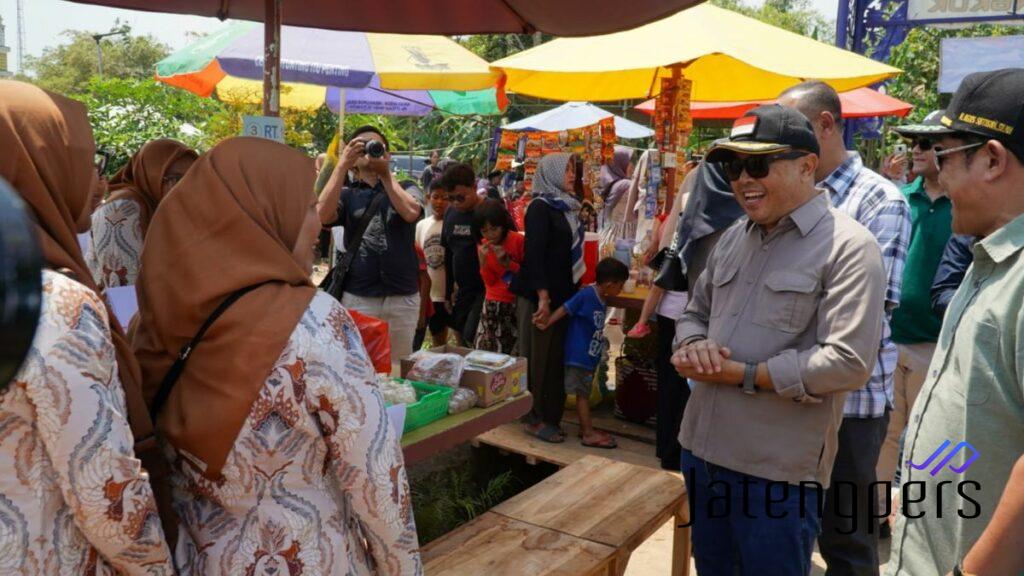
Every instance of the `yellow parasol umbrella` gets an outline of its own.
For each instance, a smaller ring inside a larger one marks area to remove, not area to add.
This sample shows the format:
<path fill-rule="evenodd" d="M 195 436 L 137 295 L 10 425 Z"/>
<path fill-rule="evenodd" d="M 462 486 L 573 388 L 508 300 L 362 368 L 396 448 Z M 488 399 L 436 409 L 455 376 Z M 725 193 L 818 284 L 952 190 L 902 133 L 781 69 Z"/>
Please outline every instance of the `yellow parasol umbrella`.
<path fill-rule="evenodd" d="M 696 101 L 734 101 L 772 99 L 785 89 L 806 79 L 821 79 L 841 92 L 879 82 L 901 72 L 896 68 L 709 4 L 702 4 L 663 19 L 625 32 L 581 38 L 561 38 L 492 63 L 491 67 L 507 74 L 507 91 L 548 99 L 567 101 L 579 100 L 602 101 L 651 97 L 661 90 L 660 78 L 672 77 L 672 66 L 682 66 L 682 76 L 693 82 L 692 98 Z"/>

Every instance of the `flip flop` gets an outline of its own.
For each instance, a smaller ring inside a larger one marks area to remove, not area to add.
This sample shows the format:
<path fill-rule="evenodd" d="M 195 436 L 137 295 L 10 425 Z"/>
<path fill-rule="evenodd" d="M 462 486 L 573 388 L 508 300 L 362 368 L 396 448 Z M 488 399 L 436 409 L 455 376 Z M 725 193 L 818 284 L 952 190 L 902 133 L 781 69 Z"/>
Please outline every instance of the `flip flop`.
<path fill-rule="evenodd" d="M 586 447 L 606 449 L 614 449 L 618 447 L 614 438 L 610 435 L 604 434 L 599 442 L 587 442 L 586 440 L 581 438 L 581 444 Z"/>
<path fill-rule="evenodd" d="M 525 427 L 526 433 L 536 437 L 546 442 L 555 444 L 565 442 L 565 437 L 563 432 L 557 427 L 546 424 L 540 424 L 538 429 L 538 425 L 529 425 Z"/>

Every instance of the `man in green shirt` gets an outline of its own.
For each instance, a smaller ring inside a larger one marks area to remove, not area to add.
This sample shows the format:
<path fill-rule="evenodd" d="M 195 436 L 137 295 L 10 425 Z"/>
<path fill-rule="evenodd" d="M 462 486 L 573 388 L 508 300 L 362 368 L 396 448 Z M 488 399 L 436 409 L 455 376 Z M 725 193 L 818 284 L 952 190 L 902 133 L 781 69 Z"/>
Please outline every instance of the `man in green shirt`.
<path fill-rule="evenodd" d="M 934 152 L 939 170 L 939 181 L 953 202 L 953 231 L 980 237 L 973 249 L 975 260 L 947 311 L 927 379 L 912 410 L 905 440 L 905 462 L 902 469 L 902 508 L 897 516 L 887 576 L 913 576 L 939 574 L 1024 575 L 1024 487 L 1021 482 L 1024 450 L 1024 68 L 967 75 L 940 121 L 955 133 L 942 136 Z"/>
<path fill-rule="evenodd" d="M 931 293 L 934 278 L 946 245 L 951 235 L 951 203 L 939 182 L 933 147 L 941 136 L 954 133 L 939 122 L 945 110 L 936 110 L 927 115 L 921 123 L 896 128 L 897 133 L 911 141 L 912 171 L 918 177 L 901 190 L 911 208 L 912 231 L 903 274 L 901 300 L 891 319 L 892 340 L 897 344 L 898 357 L 893 386 L 894 398 L 886 435 L 876 467 L 876 475 L 879 482 L 892 482 L 897 468 L 901 438 L 908 421 L 909 413 L 922 386 L 935 349 L 942 321 L 933 311 Z M 879 510 L 889 510 L 885 503 L 889 496 L 888 490 L 878 490 Z"/>

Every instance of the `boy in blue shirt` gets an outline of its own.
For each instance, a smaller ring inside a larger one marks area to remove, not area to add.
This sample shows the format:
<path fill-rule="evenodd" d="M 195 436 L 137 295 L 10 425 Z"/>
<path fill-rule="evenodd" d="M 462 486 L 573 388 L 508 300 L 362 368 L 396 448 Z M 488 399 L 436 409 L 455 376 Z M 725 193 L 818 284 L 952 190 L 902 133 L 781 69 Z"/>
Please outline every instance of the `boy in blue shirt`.
<path fill-rule="evenodd" d="M 576 394 L 576 408 L 579 416 L 581 439 L 584 446 L 603 448 L 616 448 L 617 444 L 614 438 L 608 434 L 594 429 L 590 416 L 589 400 L 595 371 L 602 357 L 607 296 L 618 296 L 629 276 L 629 268 L 617 259 L 605 258 L 598 263 L 596 270 L 596 284 L 584 288 L 553 313 L 542 329 L 557 322 L 567 315 L 570 319 L 565 344 L 565 382 L 566 394 Z"/>

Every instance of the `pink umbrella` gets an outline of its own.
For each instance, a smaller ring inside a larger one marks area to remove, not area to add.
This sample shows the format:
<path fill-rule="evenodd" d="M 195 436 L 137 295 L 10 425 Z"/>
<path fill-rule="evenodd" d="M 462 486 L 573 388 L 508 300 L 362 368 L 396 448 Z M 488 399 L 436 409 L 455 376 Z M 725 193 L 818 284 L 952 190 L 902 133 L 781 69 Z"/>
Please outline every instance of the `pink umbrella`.
<path fill-rule="evenodd" d="M 844 118 L 865 118 L 887 116 L 905 117 L 913 107 L 912 105 L 872 89 L 864 87 L 839 94 Z M 749 110 L 761 105 L 776 103 L 775 99 L 765 101 L 737 102 L 693 102 L 691 108 L 692 118 L 702 120 L 735 120 Z M 653 115 L 655 107 L 655 100 L 651 99 L 637 106 L 636 109 L 649 115 Z"/>

